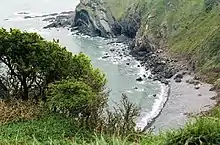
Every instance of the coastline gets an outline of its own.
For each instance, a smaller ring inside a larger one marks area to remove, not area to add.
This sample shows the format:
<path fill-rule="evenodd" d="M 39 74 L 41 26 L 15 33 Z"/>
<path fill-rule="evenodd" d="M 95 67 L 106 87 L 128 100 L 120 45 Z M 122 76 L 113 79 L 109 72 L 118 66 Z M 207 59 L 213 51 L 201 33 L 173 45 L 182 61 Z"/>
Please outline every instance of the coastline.
<path fill-rule="evenodd" d="M 180 82 L 177 83 L 174 77 L 178 75 L 180 71 L 184 71 L 188 69 L 180 65 L 181 63 L 176 60 L 171 58 L 167 56 L 165 51 L 161 49 L 155 49 L 155 45 L 154 47 L 152 42 L 151 44 L 149 41 L 145 42 L 145 37 L 141 41 L 139 46 L 134 46 L 135 40 L 136 38 L 130 39 L 132 38 L 126 38 L 122 36 L 119 36 L 117 41 L 114 42 L 119 43 L 123 43 L 129 46 L 129 50 L 131 55 L 137 60 L 141 63 L 141 65 L 145 67 L 146 71 L 151 71 L 152 75 L 147 78 L 160 82 L 170 89 L 164 96 L 165 100 L 163 100 L 159 107 L 158 112 L 153 115 L 151 114 L 154 117 L 146 117 L 145 123 L 148 119 L 150 120 L 145 127 L 142 127 L 144 131 L 148 130 L 153 126 L 157 126 L 158 123 L 158 119 L 161 119 L 161 116 L 166 116 L 167 112 L 172 116 L 176 115 L 176 111 L 172 112 L 172 109 L 177 103 L 180 107 L 182 102 L 186 99 L 195 98 L 195 94 L 198 90 L 202 90 L 208 94 L 203 97 L 199 96 L 200 99 L 192 99 L 193 104 L 196 104 L 195 107 L 185 112 L 181 111 L 177 113 L 178 114 L 183 114 L 182 119 L 176 118 L 175 122 L 184 120 L 184 124 L 188 120 L 187 113 L 192 113 L 194 108 L 197 114 L 198 113 L 204 110 L 196 111 L 202 109 L 201 108 L 203 104 L 204 106 L 203 101 L 197 101 L 201 99 L 207 101 L 212 99 L 209 99 L 215 96 L 211 95 L 208 93 L 211 86 L 207 89 L 195 89 L 193 85 L 191 92 L 195 92 L 188 95 L 190 96 L 184 98 L 184 95 L 176 95 L 180 98 L 173 101 L 176 103 L 170 104 L 174 97 L 175 98 L 174 94 L 178 94 L 178 90 L 187 88 L 189 84 L 181 81 L 185 81 L 187 80 L 181 80 L 183 78 L 177 78 L 180 79 Z M 205 106 L 214 106 L 215 101 L 205 104 Z M 46 28 L 54 27 L 56 23 L 55 21 L 52 26 L 48 25 Z M 69 23 L 65 23 L 62 27 L 67 27 L 68 29 Z M 180 87 L 174 90 L 175 86 L 179 86 Z M 193 105 L 190 102 L 188 107 Z M 187 94 L 187 90 L 185 90 L 185 94 Z M 155 130 L 160 130 L 159 127 Z M 146 49 L 143 51 L 139 49 Z M 180 84 L 185 84 L 182 86 L 178 84 Z M 56 25 L 55 27 L 61 27 Z M 201 84 L 207 84 L 199 82 Z M 202 102 L 202 104 L 197 104 Z M 187 106 L 187 102 L 185 105 Z M 190 77 L 193 78 L 193 76 Z M 213 94 L 216 95 L 216 93 Z"/>

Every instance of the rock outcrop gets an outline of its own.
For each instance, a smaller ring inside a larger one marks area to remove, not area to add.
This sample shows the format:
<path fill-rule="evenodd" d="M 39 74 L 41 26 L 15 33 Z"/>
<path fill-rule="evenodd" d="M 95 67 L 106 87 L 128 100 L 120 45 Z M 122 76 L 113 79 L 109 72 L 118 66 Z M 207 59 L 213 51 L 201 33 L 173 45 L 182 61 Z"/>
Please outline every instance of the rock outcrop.
<path fill-rule="evenodd" d="M 77 6 L 75 11 L 76 13 L 73 27 L 76 27 L 81 33 L 86 34 L 90 36 L 99 36 L 109 38 L 121 33 L 121 29 L 112 14 L 111 11 L 102 0 L 81 0 L 80 4 Z"/>
<path fill-rule="evenodd" d="M 78 30 L 79 32 L 93 37 L 98 36 L 108 38 L 110 38 L 121 34 L 121 28 L 119 24 L 117 22 L 112 14 L 110 9 L 107 6 L 102 0 L 81 0 L 79 5 L 76 7 L 75 12 L 67 15 L 61 16 L 57 16 L 54 22 L 43 28 L 62 27 L 66 27 L 68 26 L 72 28 L 72 30 Z"/>

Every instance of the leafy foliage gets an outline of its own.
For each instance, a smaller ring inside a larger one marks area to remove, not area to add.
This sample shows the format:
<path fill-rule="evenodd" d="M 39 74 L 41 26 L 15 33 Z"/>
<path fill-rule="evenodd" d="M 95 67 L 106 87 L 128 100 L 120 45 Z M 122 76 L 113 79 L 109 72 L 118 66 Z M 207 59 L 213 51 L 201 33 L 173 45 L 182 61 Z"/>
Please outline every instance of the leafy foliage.
<path fill-rule="evenodd" d="M 55 40 L 50 42 L 45 40 L 39 35 L 35 33 L 22 32 L 16 29 L 10 29 L 9 32 L 4 29 L 0 29 L 0 62 L 2 62 L 0 82 L 3 84 L 7 84 L 0 88 L 3 88 L 10 91 L 10 97 L 22 98 L 24 100 L 28 100 L 30 96 L 36 99 L 39 99 L 39 97 L 46 100 L 45 91 L 48 85 L 49 84 L 63 79 L 72 78 L 85 82 L 91 86 L 94 91 L 99 92 L 103 91 L 106 81 L 104 74 L 97 69 L 93 68 L 90 61 L 87 56 L 81 53 L 78 55 L 74 55 L 70 52 L 67 51 L 65 47 L 61 47 Z"/>
<path fill-rule="evenodd" d="M 107 103 L 107 99 L 105 94 L 101 94 L 92 88 L 87 84 L 81 81 L 77 81 L 72 79 L 73 80 L 66 80 L 58 82 L 55 83 L 49 86 L 48 95 L 48 100 L 47 105 L 48 103 L 49 108 L 56 112 L 58 112 L 68 116 L 71 117 L 77 118 L 79 123 L 80 123 L 80 126 L 86 127 L 91 129 L 95 129 L 97 126 L 99 121 L 100 121 L 102 114 L 104 108 Z"/>

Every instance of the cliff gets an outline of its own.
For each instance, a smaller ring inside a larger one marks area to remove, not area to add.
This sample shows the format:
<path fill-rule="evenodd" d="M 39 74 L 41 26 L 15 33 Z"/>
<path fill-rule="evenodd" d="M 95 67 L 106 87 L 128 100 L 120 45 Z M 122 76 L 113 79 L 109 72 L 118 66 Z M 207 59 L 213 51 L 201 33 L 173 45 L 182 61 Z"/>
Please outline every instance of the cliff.
<path fill-rule="evenodd" d="M 124 34 L 129 33 L 131 29 L 126 30 L 126 27 L 132 28 L 136 28 L 132 33 L 132 37 L 135 37 L 136 39 L 134 46 L 138 46 L 138 42 L 146 43 L 146 41 L 153 43 L 156 47 L 154 48 L 158 50 L 162 49 L 170 54 L 173 58 L 182 59 L 186 59 L 190 68 L 194 71 L 200 74 L 204 74 L 209 77 L 203 78 L 208 81 L 213 82 L 220 77 L 220 18 L 219 20 L 220 11 L 219 0 L 195 0 L 191 1 L 187 0 L 137 0 L 135 1 L 127 1 L 126 5 L 130 5 L 118 19 L 122 22 L 125 21 L 124 25 L 122 24 L 125 29 Z M 114 2 L 121 3 L 126 1 L 122 0 L 112 0 L 111 2 L 105 1 L 110 6 L 112 11 L 118 10 L 120 6 L 116 7 L 112 6 Z M 121 6 L 121 10 L 124 10 L 123 6 Z M 135 21 L 138 23 L 131 23 Z"/>

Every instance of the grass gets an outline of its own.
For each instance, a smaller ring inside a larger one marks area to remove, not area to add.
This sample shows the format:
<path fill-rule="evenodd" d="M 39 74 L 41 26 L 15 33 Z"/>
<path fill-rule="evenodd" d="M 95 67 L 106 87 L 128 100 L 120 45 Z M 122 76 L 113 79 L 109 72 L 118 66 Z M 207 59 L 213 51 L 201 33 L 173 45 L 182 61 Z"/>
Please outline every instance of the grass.
<path fill-rule="evenodd" d="M 189 122 L 184 128 L 176 130 L 170 130 L 166 132 L 162 132 L 158 135 L 150 134 L 136 134 L 131 140 L 131 136 L 122 139 L 118 136 L 96 135 L 95 132 L 91 132 L 84 129 L 80 129 L 74 124 L 74 120 L 63 117 L 57 114 L 50 115 L 40 118 L 31 120 L 23 121 L 18 121 L 0 125 L 0 145 L 11 145 L 15 144 L 19 145 L 28 144 L 45 145 L 49 144 L 58 145 L 62 144 L 65 145 L 77 145 L 81 144 L 88 145 L 148 145 L 209 145 L 215 145 L 220 144 L 220 108 L 214 108 L 205 116 L 199 117 Z"/>
<path fill-rule="evenodd" d="M 196 71 L 206 76 L 205 80 L 209 82 L 213 83 L 220 78 L 220 41 L 219 43 L 220 35 L 220 21 L 219 17 L 220 13 L 220 6 L 215 3 L 219 3 L 215 0 L 194 0 L 170 0 L 166 1 L 162 0 L 137 0 L 133 1 L 115 0 L 111 0 L 110 4 L 115 16 L 118 17 L 123 17 L 123 13 L 135 13 L 137 9 L 131 9 L 127 12 L 125 8 L 132 4 L 139 7 L 138 8 L 142 13 L 142 23 L 141 30 L 140 34 L 144 35 L 148 35 L 151 39 L 153 38 L 155 43 L 163 44 L 161 46 L 168 46 L 169 50 L 174 56 L 178 56 L 183 57 L 194 63 L 196 67 Z M 209 1 L 211 4 L 212 8 L 211 8 L 205 4 Z M 207 6 L 209 10 L 207 12 Z"/>

